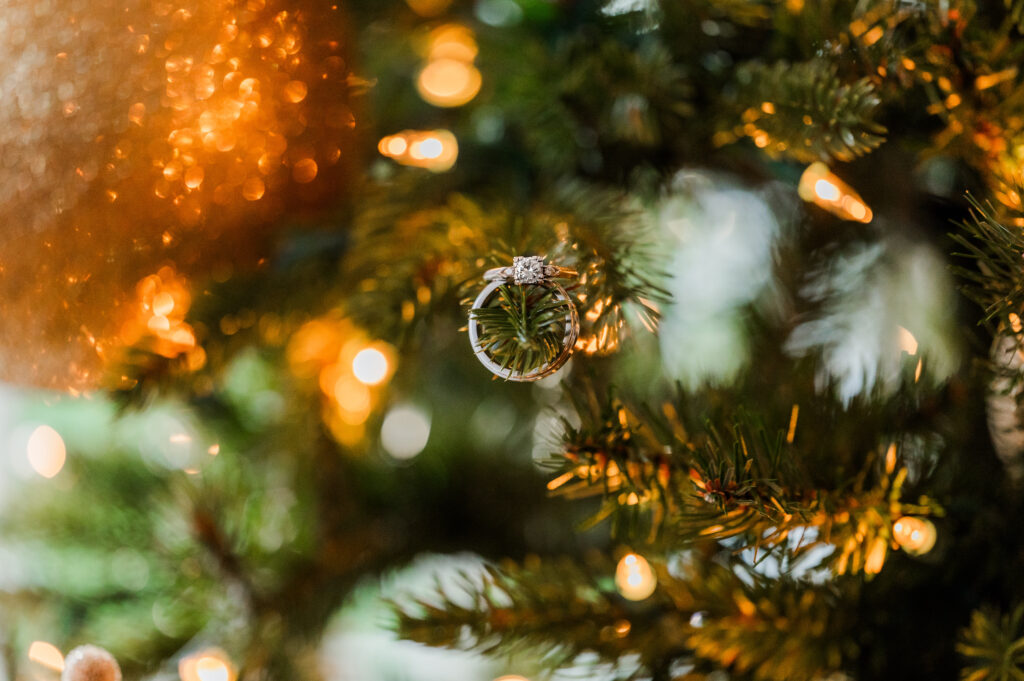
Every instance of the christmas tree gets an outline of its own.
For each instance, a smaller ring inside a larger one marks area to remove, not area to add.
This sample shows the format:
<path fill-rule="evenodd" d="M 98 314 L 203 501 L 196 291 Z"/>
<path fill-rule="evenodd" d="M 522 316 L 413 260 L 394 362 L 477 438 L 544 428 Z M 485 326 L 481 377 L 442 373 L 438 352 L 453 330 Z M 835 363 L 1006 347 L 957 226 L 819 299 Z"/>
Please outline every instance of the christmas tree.
<path fill-rule="evenodd" d="M 1016 0 L 214 0 L 5 0 L 3 21 L 0 192 L 0 400 L 0 679 L 306 680 L 561 679 L 741 680 L 1024 679 L 1024 420 L 1024 188 L 1024 2 Z"/>

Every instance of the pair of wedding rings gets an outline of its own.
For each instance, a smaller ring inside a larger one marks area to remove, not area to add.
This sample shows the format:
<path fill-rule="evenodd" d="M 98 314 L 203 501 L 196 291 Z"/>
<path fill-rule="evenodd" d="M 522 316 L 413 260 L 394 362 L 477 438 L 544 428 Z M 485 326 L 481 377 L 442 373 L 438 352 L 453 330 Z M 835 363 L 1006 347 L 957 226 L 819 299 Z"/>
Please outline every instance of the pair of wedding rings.
<path fill-rule="evenodd" d="M 511 266 L 495 268 L 486 271 L 483 277 L 488 283 L 474 301 L 469 315 L 468 332 L 473 350 L 480 362 L 495 375 L 506 380 L 521 382 L 538 380 L 552 374 L 565 364 L 574 349 L 580 328 L 578 313 L 570 295 L 557 280 L 576 277 L 578 272 L 572 269 L 545 264 L 545 258 L 538 256 L 515 256 Z M 563 338 L 559 354 L 537 367 L 525 370 L 504 366 L 494 359 L 481 341 L 481 329 L 474 312 L 487 306 L 495 292 L 501 287 L 510 284 L 517 286 L 539 286 L 554 289 L 554 297 L 565 302 L 566 314 Z"/>

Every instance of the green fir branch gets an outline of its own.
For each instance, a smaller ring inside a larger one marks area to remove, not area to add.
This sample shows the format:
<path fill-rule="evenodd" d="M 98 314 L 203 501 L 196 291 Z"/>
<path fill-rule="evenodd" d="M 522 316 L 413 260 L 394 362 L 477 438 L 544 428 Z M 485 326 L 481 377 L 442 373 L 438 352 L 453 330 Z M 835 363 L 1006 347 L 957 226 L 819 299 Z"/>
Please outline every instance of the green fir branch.
<path fill-rule="evenodd" d="M 961 673 L 962 681 L 1024 681 L 1024 605 L 1019 605 L 1009 614 L 1001 614 L 987 607 L 972 612 L 970 625 L 962 631 L 957 651 L 968 660 Z"/>
<path fill-rule="evenodd" d="M 737 75 L 738 102 L 742 108 L 741 121 L 735 126 L 739 133 L 751 138 L 768 153 L 804 162 L 836 160 L 849 161 L 869 153 L 884 142 L 886 129 L 873 118 L 881 101 L 871 81 L 865 78 L 847 84 L 838 78 L 836 66 L 819 59 L 800 63 L 779 62 L 771 65 L 752 63 L 740 68 Z"/>
<path fill-rule="evenodd" d="M 857 651 L 846 633 L 843 611 L 836 609 L 838 595 L 833 588 L 784 579 L 767 580 L 738 565 L 682 561 L 671 570 L 661 561 L 653 561 L 658 581 L 654 594 L 640 603 L 629 603 L 615 591 L 613 563 L 593 555 L 587 561 L 530 559 L 526 564 L 488 568 L 484 581 L 464 578 L 457 594 L 438 589 L 432 597 L 397 606 L 399 636 L 428 645 L 494 654 L 525 648 L 543 657 L 554 668 L 570 667 L 583 653 L 594 653 L 602 662 L 619 662 L 618 678 L 661 677 L 674 662 L 682 661 L 712 669 L 723 669 L 763 681 L 812 681 L 836 671 Z M 639 666 L 620 666 L 627 653 L 635 654 Z"/>
<path fill-rule="evenodd" d="M 1024 230 L 1003 225 L 992 203 L 982 203 L 969 194 L 967 199 L 971 206 L 971 217 L 960 224 L 962 231 L 950 234 L 951 238 L 964 250 L 953 255 L 970 261 L 970 266 L 963 265 L 955 267 L 954 271 L 965 283 L 961 290 L 984 309 L 986 322 L 1006 322 L 1010 313 L 1019 314 L 1024 307 Z"/>

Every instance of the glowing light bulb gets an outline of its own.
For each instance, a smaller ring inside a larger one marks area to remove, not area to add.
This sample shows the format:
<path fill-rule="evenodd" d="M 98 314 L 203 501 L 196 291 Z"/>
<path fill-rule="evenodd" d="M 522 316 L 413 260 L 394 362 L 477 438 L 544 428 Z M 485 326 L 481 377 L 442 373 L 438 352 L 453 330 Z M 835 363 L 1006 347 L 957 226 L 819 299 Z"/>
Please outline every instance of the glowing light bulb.
<path fill-rule="evenodd" d="M 375 348 L 366 348 L 357 353 L 352 362 L 352 369 L 356 379 L 367 385 L 377 385 L 387 378 L 389 371 L 389 363 L 387 357 L 379 350 Z"/>
<path fill-rule="evenodd" d="M 400 135 L 393 135 L 382 138 L 378 146 L 378 149 L 382 155 L 394 158 L 402 156 L 408 150 L 408 143 L 404 137 Z"/>
<path fill-rule="evenodd" d="M 408 130 L 382 138 L 378 144 L 380 153 L 404 165 L 424 168 L 436 172 L 443 172 L 453 168 L 458 156 L 458 143 L 454 135 L 447 130 L 421 131 Z"/>
<path fill-rule="evenodd" d="M 456 59 L 443 58 L 430 61 L 422 70 L 417 80 L 417 89 L 423 100 L 438 107 L 454 107 L 466 104 L 478 94 L 482 84 L 482 78 L 478 69 L 470 63 Z"/>
<path fill-rule="evenodd" d="M 423 159 L 436 159 L 440 157 L 444 150 L 442 141 L 435 137 L 428 137 L 419 143 L 416 154 Z"/>
<path fill-rule="evenodd" d="M 196 661 L 196 669 L 197 675 L 200 681 L 229 681 L 231 677 L 230 671 L 226 663 L 219 659 L 209 656 L 205 656 Z"/>
<path fill-rule="evenodd" d="M 843 219 L 865 223 L 869 223 L 873 218 L 872 211 L 856 192 L 831 171 L 824 163 L 816 162 L 806 168 L 799 181 L 798 190 L 799 195 L 803 200 L 814 203 L 820 207 Z"/>
<path fill-rule="evenodd" d="M 840 198 L 840 193 L 839 188 L 832 183 L 825 179 L 818 179 L 814 186 L 816 195 L 823 200 L 828 201 L 834 201 Z"/>
<path fill-rule="evenodd" d="M 35 429 L 29 438 L 27 446 L 27 456 L 30 465 L 38 474 L 46 478 L 54 478 L 62 469 L 66 460 L 66 449 L 65 444 L 59 433 L 49 426 L 43 425 Z"/>
<path fill-rule="evenodd" d="M 620 594 L 628 600 L 639 601 L 646 599 L 654 593 L 657 585 L 657 577 L 648 561 L 644 557 L 631 553 L 623 557 L 619 562 L 616 569 L 615 580 L 616 586 Z"/>
<path fill-rule="evenodd" d="M 458 24 L 445 24 L 433 30 L 430 37 L 429 54 L 429 60 L 451 59 L 470 64 L 475 60 L 478 52 L 478 47 L 472 30 L 466 26 Z"/>
<path fill-rule="evenodd" d="M 179 675 L 182 681 L 234 681 L 237 674 L 233 664 L 224 652 L 218 649 L 209 649 L 183 658 L 179 663 Z"/>
<path fill-rule="evenodd" d="M 58 672 L 64 670 L 64 657 L 57 647 L 47 642 L 38 640 L 31 643 L 28 650 L 28 658 L 33 661 L 47 668 Z"/>
<path fill-rule="evenodd" d="M 865 558 L 863 570 L 867 574 L 878 574 L 884 565 L 888 550 L 888 542 L 881 537 L 875 537 L 868 549 Z"/>
<path fill-rule="evenodd" d="M 937 531 L 934 524 L 929 520 L 924 518 L 911 516 L 903 516 L 895 521 L 893 525 L 893 537 L 903 550 L 912 555 L 922 555 L 928 553 L 935 545 L 937 538 Z"/>

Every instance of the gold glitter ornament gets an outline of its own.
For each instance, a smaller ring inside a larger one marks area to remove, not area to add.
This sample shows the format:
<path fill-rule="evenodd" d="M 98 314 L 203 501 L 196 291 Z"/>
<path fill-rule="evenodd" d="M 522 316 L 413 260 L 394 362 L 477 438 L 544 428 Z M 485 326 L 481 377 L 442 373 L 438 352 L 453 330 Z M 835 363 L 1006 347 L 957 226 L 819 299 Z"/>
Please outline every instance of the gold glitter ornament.
<path fill-rule="evenodd" d="M 61 681 L 121 681 L 122 677 L 120 668 L 115 658 L 105 649 L 92 645 L 83 645 L 71 650 L 65 658 L 65 664 L 61 676 Z"/>
<path fill-rule="evenodd" d="M 354 161 L 337 150 L 350 148 L 354 117 L 350 106 L 343 20 L 336 5 L 308 0 L 0 0 L 4 39 L 0 49 L 0 145 L 4 150 L 0 179 L 0 379 L 48 387 L 83 389 L 97 384 L 105 362 L 122 342 L 119 332 L 136 311 L 136 284 L 169 263 L 186 278 L 250 267 L 266 254 L 272 229 L 286 208 L 314 208 L 337 198 Z"/>

